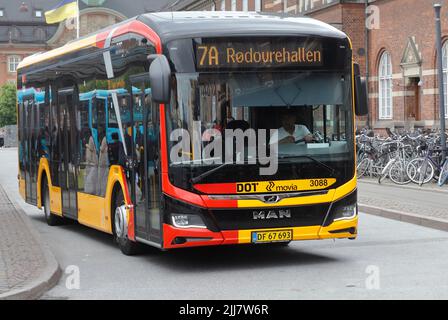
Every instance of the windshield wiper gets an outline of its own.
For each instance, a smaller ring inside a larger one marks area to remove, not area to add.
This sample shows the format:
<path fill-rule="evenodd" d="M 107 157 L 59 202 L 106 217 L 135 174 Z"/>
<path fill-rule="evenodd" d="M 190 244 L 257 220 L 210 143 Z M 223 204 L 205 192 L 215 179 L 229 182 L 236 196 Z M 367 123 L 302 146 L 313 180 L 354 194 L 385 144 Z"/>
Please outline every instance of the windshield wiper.
<path fill-rule="evenodd" d="M 204 172 L 198 176 L 194 177 L 193 176 L 190 180 L 192 184 L 195 184 L 201 181 L 210 175 L 218 171 L 222 168 L 230 164 L 232 164 L 232 162 L 224 162 L 223 164 L 219 165 L 219 166 Z"/>
<path fill-rule="evenodd" d="M 214 168 L 204 172 L 203 173 L 196 177 L 192 177 L 189 181 L 193 184 L 195 184 L 201 181 L 210 175 L 218 171 L 224 167 L 228 166 L 227 165 L 235 164 L 239 164 L 241 163 L 228 162 L 224 162 L 224 163 Z M 253 161 L 255 160 L 256 162 L 251 164 L 255 164 L 262 158 L 256 157 L 254 158 L 246 159 L 245 158 L 244 163 L 249 163 L 249 160 Z"/>
<path fill-rule="evenodd" d="M 306 158 L 311 160 L 317 164 L 324 168 L 333 176 L 335 176 L 335 174 L 339 175 L 339 171 L 338 171 L 322 162 L 308 155 L 289 155 L 285 156 L 282 156 L 278 158 L 281 159 L 289 159 L 302 158 Z"/>

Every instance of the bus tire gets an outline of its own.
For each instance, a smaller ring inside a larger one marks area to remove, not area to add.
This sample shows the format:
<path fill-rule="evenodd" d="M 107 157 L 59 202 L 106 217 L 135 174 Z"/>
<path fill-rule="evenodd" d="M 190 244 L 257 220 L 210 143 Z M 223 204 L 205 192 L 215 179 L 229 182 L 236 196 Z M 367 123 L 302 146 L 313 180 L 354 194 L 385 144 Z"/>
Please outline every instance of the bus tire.
<path fill-rule="evenodd" d="M 120 188 L 116 194 L 113 209 L 113 214 L 112 227 L 114 238 L 123 254 L 128 255 L 135 255 L 141 252 L 141 248 L 140 244 L 129 239 L 127 235 L 127 226 L 123 228 L 122 222 L 124 223 L 120 217 L 119 208 L 125 204 L 124 199 L 123 193 Z M 121 231 L 116 229 L 121 228 Z"/>
<path fill-rule="evenodd" d="M 45 218 L 46 221 L 49 226 L 56 226 L 61 224 L 62 220 L 60 217 L 52 213 L 51 214 L 50 203 L 50 198 L 49 187 L 46 179 L 45 177 L 43 184 L 42 192 L 43 196 L 43 207 Z"/>

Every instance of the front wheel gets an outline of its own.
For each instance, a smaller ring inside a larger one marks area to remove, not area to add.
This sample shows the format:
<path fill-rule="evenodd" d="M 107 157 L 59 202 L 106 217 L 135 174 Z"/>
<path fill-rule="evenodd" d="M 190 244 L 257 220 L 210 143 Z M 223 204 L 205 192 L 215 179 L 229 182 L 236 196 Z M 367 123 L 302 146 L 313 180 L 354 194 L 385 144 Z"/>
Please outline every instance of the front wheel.
<path fill-rule="evenodd" d="M 128 236 L 127 215 L 125 207 L 124 197 L 121 190 L 116 194 L 115 202 L 113 208 L 113 222 L 112 220 L 113 232 L 114 238 L 123 254 L 128 255 L 135 255 L 140 253 L 141 249 L 140 244 L 129 239 Z"/>
<path fill-rule="evenodd" d="M 56 226 L 61 224 L 63 220 L 62 218 L 52 213 L 51 214 L 50 201 L 50 196 L 48 183 L 44 180 L 43 191 L 43 203 L 45 219 L 48 225 L 51 226 Z"/>

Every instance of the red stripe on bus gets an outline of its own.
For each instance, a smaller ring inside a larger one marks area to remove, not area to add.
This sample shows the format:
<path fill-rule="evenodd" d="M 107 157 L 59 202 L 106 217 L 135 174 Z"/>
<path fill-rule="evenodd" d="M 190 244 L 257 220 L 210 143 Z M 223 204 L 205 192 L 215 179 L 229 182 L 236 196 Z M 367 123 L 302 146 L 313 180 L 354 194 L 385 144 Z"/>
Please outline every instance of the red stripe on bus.
<path fill-rule="evenodd" d="M 153 43 L 156 49 L 156 53 L 161 54 L 162 52 L 162 46 L 160 38 L 155 31 L 141 21 L 134 20 L 121 26 L 116 29 L 112 35 L 112 37 L 116 37 L 128 33 L 136 33 L 145 37 Z M 96 38 L 97 39 L 96 46 L 100 48 L 104 48 L 105 41 L 109 35 L 113 28 L 111 28 L 106 31 L 99 33 Z"/>
<path fill-rule="evenodd" d="M 218 232 L 213 232 L 207 229 L 195 228 L 177 228 L 168 224 L 163 224 L 164 245 L 164 249 L 189 247 L 204 246 L 223 245 L 238 244 L 239 242 L 238 235 L 240 233 L 236 230 L 230 230 Z M 176 238 L 180 238 L 186 242 L 180 243 L 178 244 L 174 243 Z"/>
<path fill-rule="evenodd" d="M 125 168 L 121 168 L 122 177 L 124 186 L 124 196 L 126 204 L 130 206 L 129 212 L 128 233 L 128 238 L 131 240 L 135 241 L 135 235 L 134 214 L 134 209 L 132 205 L 132 201 L 129 192 L 126 176 L 124 169 Z"/>
<path fill-rule="evenodd" d="M 163 192 L 170 196 L 200 207 L 206 207 L 200 196 L 196 194 L 187 191 L 173 186 L 169 180 L 168 173 L 168 157 L 167 152 L 166 129 L 165 105 L 160 103 L 160 130 L 161 152 L 161 162 L 162 188 Z"/>
<path fill-rule="evenodd" d="M 160 104 L 160 123 L 161 159 L 162 191 L 166 194 L 172 197 L 203 208 L 237 208 L 237 200 L 212 200 L 207 197 L 196 194 L 177 187 L 171 184 L 168 174 L 168 165 L 167 142 L 165 138 L 166 137 L 165 104 Z"/>
<path fill-rule="evenodd" d="M 236 230 L 228 230 L 226 231 L 221 231 L 224 240 L 222 244 L 224 245 L 237 244 L 239 243 L 239 239 L 238 238 L 239 232 Z"/>

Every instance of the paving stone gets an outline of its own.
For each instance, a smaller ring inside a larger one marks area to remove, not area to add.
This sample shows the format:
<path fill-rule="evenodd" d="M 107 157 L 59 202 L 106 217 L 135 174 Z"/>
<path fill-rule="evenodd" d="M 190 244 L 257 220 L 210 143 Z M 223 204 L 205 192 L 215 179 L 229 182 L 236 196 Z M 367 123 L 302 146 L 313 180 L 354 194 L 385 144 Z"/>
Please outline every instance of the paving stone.
<path fill-rule="evenodd" d="M 441 188 L 434 184 L 429 184 L 421 188 L 415 185 L 409 185 L 401 186 L 389 183 L 383 184 L 374 183 L 372 180 L 366 181 L 358 180 L 358 201 L 361 204 L 399 211 L 426 217 L 440 219 L 448 221 L 448 185 Z"/>
<path fill-rule="evenodd" d="M 0 185 L 0 294 L 23 287 L 31 281 L 39 276 L 46 265 L 44 254 L 40 245 L 29 231 L 29 229 L 14 206 L 11 202 L 3 188 Z"/>

